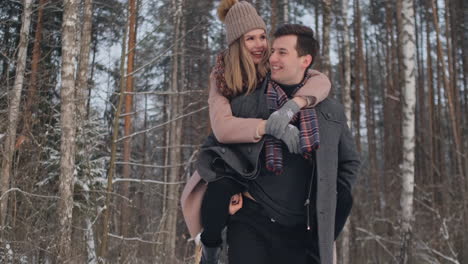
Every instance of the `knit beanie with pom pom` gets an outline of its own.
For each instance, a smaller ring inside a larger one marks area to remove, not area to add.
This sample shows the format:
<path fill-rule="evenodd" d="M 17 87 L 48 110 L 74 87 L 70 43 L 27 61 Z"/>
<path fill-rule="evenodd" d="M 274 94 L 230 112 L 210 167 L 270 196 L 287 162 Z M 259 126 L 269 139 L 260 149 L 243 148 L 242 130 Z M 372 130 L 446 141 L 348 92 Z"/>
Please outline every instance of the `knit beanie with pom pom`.
<path fill-rule="evenodd" d="M 266 26 L 264 21 L 258 14 L 255 8 L 249 3 L 245 1 L 231 0 L 222 0 L 218 8 L 218 16 L 222 22 L 223 21 L 226 26 L 227 43 L 229 45 L 246 33 L 252 30 L 257 29 L 264 29 L 266 32 Z"/>

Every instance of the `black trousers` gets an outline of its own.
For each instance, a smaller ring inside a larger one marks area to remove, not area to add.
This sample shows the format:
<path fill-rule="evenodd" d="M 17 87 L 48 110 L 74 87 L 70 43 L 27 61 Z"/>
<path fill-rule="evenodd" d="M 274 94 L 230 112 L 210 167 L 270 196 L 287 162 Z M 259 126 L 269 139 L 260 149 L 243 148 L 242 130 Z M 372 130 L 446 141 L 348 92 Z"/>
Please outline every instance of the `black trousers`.
<path fill-rule="evenodd" d="M 230 178 L 226 177 L 210 183 L 209 184 L 202 203 L 201 212 L 202 224 L 204 229 L 201 235 L 201 240 L 204 245 L 210 247 L 216 247 L 222 244 L 222 231 L 226 226 L 229 216 L 229 208 L 231 196 L 235 194 L 240 193 L 246 188 Z"/>
<path fill-rule="evenodd" d="M 227 232 L 228 254 L 229 264 L 311 264 L 320 263 L 316 236 L 308 232 L 305 224 L 296 226 L 289 227 L 281 225 L 271 220 L 264 211 L 261 205 L 249 199 L 244 197 L 243 208 L 229 219 Z"/>

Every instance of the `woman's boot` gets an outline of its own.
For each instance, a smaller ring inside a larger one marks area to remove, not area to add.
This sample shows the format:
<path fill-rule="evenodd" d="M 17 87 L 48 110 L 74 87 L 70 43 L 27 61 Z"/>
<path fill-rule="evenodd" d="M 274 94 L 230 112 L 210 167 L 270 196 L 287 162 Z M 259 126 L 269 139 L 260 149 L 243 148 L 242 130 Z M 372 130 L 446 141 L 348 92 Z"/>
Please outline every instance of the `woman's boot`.
<path fill-rule="evenodd" d="M 219 262 L 220 254 L 221 250 L 221 246 L 215 247 L 209 247 L 205 246 L 202 242 L 202 254 L 200 262 L 200 264 L 218 264 Z"/>

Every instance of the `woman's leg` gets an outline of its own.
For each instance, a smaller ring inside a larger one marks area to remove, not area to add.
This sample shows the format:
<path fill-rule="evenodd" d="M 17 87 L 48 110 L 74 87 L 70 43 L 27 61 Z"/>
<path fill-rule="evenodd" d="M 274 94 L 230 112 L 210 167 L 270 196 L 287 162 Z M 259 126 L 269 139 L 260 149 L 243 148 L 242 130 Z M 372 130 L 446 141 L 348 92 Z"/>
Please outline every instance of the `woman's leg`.
<path fill-rule="evenodd" d="M 201 242 L 208 247 L 219 247 L 222 243 L 221 233 L 224 228 L 229 217 L 229 206 L 231 197 L 235 194 L 242 192 L 244 188 L 242 185 L 231 179 L 226 177 L 219 180 L 209 183 L 207 190 L 203 199 L 201 211 L 202 219 L 203 231 L 201 235 Z"/>

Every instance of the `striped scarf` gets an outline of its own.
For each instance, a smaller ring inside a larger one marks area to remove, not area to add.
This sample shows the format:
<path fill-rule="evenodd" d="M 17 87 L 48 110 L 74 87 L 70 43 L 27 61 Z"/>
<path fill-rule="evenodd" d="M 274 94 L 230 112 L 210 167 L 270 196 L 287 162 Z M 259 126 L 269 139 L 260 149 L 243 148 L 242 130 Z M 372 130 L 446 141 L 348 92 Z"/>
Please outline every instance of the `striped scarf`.
<path fill-rule="evenodd" d="M 299 123 L 300 137 L 300 146 L 302 154 L 305 159 L 312 160 L 313 156 L 313 151 L 319 148 L 319 128 L 317 114 L 315 108 L 308 108 L 300 110 L 292 119 L 290 123 L 295 124 Z M 278 175 L 282 173 L 283 169 L 283 164 L 282 145 L 282 141 L 271 136 L 266 136 L 265 141 L 266 168 Z M 280 108 L 289 100 L 286 94 L 276 82 L 269 80 L 267 91 L 267 100 L 270 113 L 272 113 Z M 293 94 L 305 84 L 310 77 L 308 73 L 301 84 L 296 89 Z"/>

